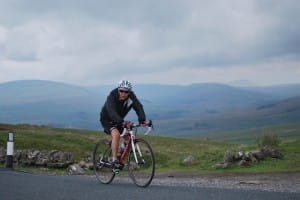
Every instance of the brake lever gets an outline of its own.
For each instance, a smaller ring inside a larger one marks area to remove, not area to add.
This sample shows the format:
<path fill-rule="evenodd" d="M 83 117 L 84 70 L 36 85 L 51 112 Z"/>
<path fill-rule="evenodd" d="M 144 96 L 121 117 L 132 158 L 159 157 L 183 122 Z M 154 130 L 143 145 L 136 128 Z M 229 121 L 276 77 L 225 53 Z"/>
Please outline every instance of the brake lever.
<path fill-rule="evenodd" d="M 149 120 L 148 127 L 148 128 L 145 134 L 143 135 L 148 135 L 154 128 L 152 121 L 153 120 Z"/>
<path fill-rule="evenodd" d="M 152 131 L 152 127 L 148 127 L 147 131 L 143 134 L 145 135 L 147 135 Z"/>

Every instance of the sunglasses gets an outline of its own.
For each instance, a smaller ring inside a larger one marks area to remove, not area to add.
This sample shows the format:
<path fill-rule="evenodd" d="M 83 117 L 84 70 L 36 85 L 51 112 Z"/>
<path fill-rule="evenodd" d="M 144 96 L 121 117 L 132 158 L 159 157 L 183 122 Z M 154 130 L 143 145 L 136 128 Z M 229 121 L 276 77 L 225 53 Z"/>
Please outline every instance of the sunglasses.
<path fill-rule="evenodd" d="M 128 94 L 130 92 L 126 90 L 119 90 L 120 93 L 123 93 Z"/>

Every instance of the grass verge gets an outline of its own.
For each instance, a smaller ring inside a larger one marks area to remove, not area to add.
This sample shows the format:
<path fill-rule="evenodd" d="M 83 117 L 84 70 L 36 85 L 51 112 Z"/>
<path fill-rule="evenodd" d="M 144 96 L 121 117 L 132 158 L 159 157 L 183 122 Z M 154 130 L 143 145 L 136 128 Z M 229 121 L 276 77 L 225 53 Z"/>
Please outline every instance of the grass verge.
<path fill-rule="evenodd" d="M 147 140 L 151 145 L 154 151 L 156 160 L 156 172 L 178 171 L 183 172 L 201 172 L 224 173 L 259 173 L 282 172 L 300 172 L 300 139 L 285 140 L 280 143 L 278 147 L 284 156 L 282 159 L 267 159 L 258 163 L 254 163 L 247 167 L 241 167 L 234 164 L 230 165 L 227 169 L 215 169 L 214 165 L 221 162 L 226 151 L 233 151 L 231 152 L 258 150 L 260 148 L 255 144 L 240 144 L 225 142 L 196 139 L 182 139 L 166 137 L 140 136 Z M 12 130 L 15 132 L 15 149 L 59 150 L 73 153 L 76 163 L 91 155 L 96 141 L 103 138 L 110 138 L 102 132 L 98 131 L 71 129 L 62 129 L 43 126 L 21 125 L 12 125 L 0 124 L 0 148 L 6 148 L 7 131 Z M 26 170 L 34 170 L 57 173 L 65 173 L 65 170 L 60 170 L 42 168 L 22 167 Z M 194 160 L 193 164 L 189 166 L 182 165 L 182 160 L 189 156 L 193 156 Z"/>

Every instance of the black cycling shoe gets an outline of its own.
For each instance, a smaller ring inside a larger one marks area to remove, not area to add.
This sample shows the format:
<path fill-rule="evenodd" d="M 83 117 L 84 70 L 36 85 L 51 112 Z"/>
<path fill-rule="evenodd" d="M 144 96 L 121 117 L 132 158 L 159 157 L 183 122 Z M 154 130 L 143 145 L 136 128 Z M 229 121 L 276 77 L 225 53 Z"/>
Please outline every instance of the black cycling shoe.
<path fill-rule="evenodd" d="M 114 173 L 118 174 L 122 168 L 122 166 L 117 160 L 112 162 L 113 170 Z"/>

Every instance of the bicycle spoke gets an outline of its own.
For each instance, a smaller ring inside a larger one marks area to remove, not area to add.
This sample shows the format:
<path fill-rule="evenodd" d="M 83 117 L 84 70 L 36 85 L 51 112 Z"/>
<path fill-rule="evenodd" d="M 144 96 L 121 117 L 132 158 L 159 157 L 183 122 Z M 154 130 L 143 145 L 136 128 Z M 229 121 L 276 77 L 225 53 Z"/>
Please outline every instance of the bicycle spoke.
<path fill-rule="evenodd" d="M 137 139 L 135 145 L 135 151 L 131 150 L 129 154 L 128 161 L 128 168 L 129 174 L 133 181 L 137 186 L 144 187 L 148 186 L 151 182 L 154 176 L 155 170 L 155 164 L 154 155 L 152 150 L 150 146 L 145 140 L 141 139 Z M 136 155 L 136 160 L 135 158 Z M 137 163 L 136 161 L 137 158 Z"/>
<path fill-rule="evenodd" d="M 105 139 L 102 140 L 100 140 L 96 145 L 93 154 L 93 159 L 94 169 L 96 176 L 96 177 L 101 183 L 108 184 L 114 179 L 115 175 L 116 174 L 112 172 L 111 162 L 110 164 L 109 160 L 111 157 L 111 149 L 109 143 L 109 141 Z"/>

